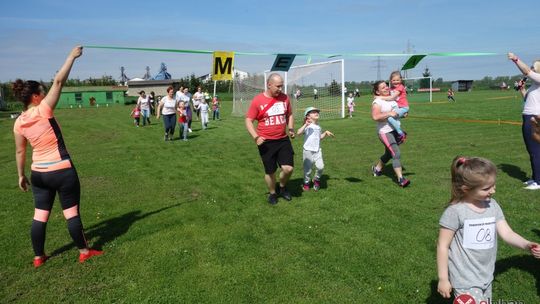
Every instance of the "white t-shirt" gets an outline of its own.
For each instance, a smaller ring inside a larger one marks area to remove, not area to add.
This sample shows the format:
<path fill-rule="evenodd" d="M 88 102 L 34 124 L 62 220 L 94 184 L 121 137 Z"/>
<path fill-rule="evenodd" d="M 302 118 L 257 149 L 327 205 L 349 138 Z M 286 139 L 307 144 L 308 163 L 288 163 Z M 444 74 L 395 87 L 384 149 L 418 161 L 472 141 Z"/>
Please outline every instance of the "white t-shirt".
<path fill-rule="evenodd" d="M 183 92 L 179 91 L 177 91 L 175 95 L 176 102 L 177 101 L 183 101 L 182 98 L 182 96 L 185 96 Z"/>
<path fill-rule="evenodd" d="M 532 81 L 533 83 L 528 89 L 526 94 L 526 98 L 522 114 L 525 115 L 540 115 L 540 74 L 532 71 L 527 75 Z"/>
<path fill-rule="evenodd" d="M 193 102 L 194 106 L 196 106 L 200 104 L 204 99 L 204 94 L 202 93 L 196 92 L 195 94 L 194 92 L 193 98 Z"/>
<path fill-rule="evenodd" d="M 320 150 L 321 132 L 321 128 L 319 125 L 311 123 L 304 130 L 304 142 L 303 149 L 308 151 L 317 152 Z"/>
<path fill-rule="evenodd" d="M 149 97 L 147 94 L 146 97 L 139 96 L 138 101 L 139 102 L 137 102 L 141 109 L 142 110 L 149 110 L 150 108 Z"/>
<path fill-rule="evenodd" d="M 397 107 L 397 103 L 394 101 L 386 101 L 379 98 L 376 98 L 372 103 L 372 104 L 376 104 L 380 106 L 381 108 L 381 113 L 386 113 L 392 111 L 393 107 Z M 385 134 L 393 131 L 392 127 L 389 124 L 387 120 L 383 120 L 385 121 L 378 121 L 377 124 L 377 132 L 379 133 L 383 133 Z"/>
<path fill-rule="evenodd" d="M 202 114 L 203 113 L 208 113 L 208 111 L 209 107 L 207 103 L 201 103 L 199 106 L 199 108 Z"/>
<path fill-rule="evenodd" d="M 347 104 L 349 108 L 352 108 L 354 105 L 354 97 L 347 97 Z"/>
<path fill-rule="evenodd" d="M 163 115 L 168 115 L 175 114 L 176 112 L 176 100 L 173 98 L 169 98 L 169 96 L 166 96 L 161 99 L 160 104 L 163 104 L 163 107 L 161 113 Z"/>

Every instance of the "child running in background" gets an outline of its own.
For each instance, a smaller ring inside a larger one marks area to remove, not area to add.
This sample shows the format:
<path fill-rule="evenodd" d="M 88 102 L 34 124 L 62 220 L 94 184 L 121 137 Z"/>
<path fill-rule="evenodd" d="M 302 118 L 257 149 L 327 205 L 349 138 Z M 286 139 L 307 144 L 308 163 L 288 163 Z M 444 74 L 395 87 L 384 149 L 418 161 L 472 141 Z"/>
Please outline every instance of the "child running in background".
<path fill-rule="evenodd" d="M 219 96 L 215 95 L 212 100 L 212 106 L 213 116 L 213 120 L 217 119 L 220 120 L 220 114 L 219 110 L 220 106 L 218 97 Z"/>
<path fill-rule="evenodd" d="M 349 118 L 352 118 L 352 114 L 354 111 L 355 102 L 354 101 L 353 93 L 349 93 L 347 100 L 347 104 L 349 112 Z"/>
<path fill-rule="evenodd" d="M 186 110 L 184 102 L 179 102 L 178 105 L 177 110 L 179 126 L 180 126 L 179 131 L 179 137 L 180 137 L 184 140 L 182 141 L 187 141 L 188 129 L 188 123 Z"/>
<path fill-rule="evenodd" d="M 309 107 L 304 111 L 305 121 L 304 125 L 297 130 L 298 135 L 304 134 L 303 157 L 304 179 L 303 190 L 307 192 L 310 188 L 310 179 L 313 165 L 315 165 L 316 171 L 315 175 L 313 178 L 313 189 L 317 192 L 320 188 L 320 181 L 324 167 L 322 152 L 319 142 L 327 136 L 334 136 L 334 134 L 329 131 L 321 132 L 321 128 L 318 123 L 320 110 L 313 107 Z"/>
<path fill-rule="evenodd" d="M 447 98 L 449 103 L 452 99 L 453 102 L 455 102 L 454 95 L 454 90 L 453 92 L 452 88 L 449 88 L 447 92 Z"/>
<path fill-rule="evenodd" d="M 492 162 L 486 159 L 475 157 L 456 157 L 453 161 L 451 168 L 451 199 L 448 206 L 439 220 L 440 227 L 437 248 L 438 292 L 445 298 L 450 298 L 452 290 L 455 297 L 465 299 L 474 298 L 475 303 L 489 302 L 492 298 L 492 286 L 497 250 L 497 236 L 510 245 L 519 248 L 530 251 L 534 257 L 540 258 L 540 248 L 539 244 L 528 241 L 512 230 L 506 220 L 500 206 L 492 197 L 495 192 L 496 168 Z"/>
<path fill-rule="evenodd" d="M 402 77 L 399 71 L 393 71 L 390 76 L 390 85 L 391 95 L 386 97 L 382 97 L 382 99 L 387 101 L 394 100 L 397 102 L 398 107 L 392 110 L 397 113 L 397 117 L 389 117 L 388 121 L 391 126 L 398 134 L 398 144 L 402 144 L 406 139 L 407 133 L 401 129 L 401 123 L 399 119 L 405 116 L 409 111 L 409 104 L 407 98 L 407 91 L 406 87 L 402 83 Z"/>
<path fill-rule="evenodd" d="M 134 118 L 134 125 L 137 127 L 139 127 L 140 121 L 141 111 L 138 105 L 136 105 L 132 111 L 131 110 L 130 116 Z"/>
<path fill-rule="evenodd" d="M 203 99 L 197 107 L 196 105 L 196 110 L 200 111 L 200 115 L 202 127 L 203 130 L 206 130 L 208 126 L 209 116 L 209 106 L 205 99 Z"/>

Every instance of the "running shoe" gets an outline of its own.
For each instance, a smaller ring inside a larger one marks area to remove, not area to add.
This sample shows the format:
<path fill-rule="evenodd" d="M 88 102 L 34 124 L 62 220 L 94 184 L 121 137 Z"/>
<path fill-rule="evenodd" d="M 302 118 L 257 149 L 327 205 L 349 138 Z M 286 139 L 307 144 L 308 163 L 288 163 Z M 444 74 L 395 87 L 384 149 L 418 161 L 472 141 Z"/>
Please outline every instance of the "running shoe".
<path fill-rule="evenodd" d="M 374 177 L 381 176 L 382 174 L 382 170 L 376 170 L 378 169 L 374 166 L 371 167 L 372 171 Z"/>
<path fill-rule="evenodd" d="M 320 181 L 318 180 L 313 180 L 313 187 L 314 191 L 318 191 L 320 188 Z"/>
<path fill-rule="evenodd" d="M 308 191 L 310 190 L 310 186 L 309 182 L 305 182 L 303 185 L 303 191 Z"/>
<path fill-rule="evenodd" d="M 94 256 L 98 256 L 103 254 L 103 251 L 101 251 L 93 249 L 89 249 L 87 253 L 80 253 L 79 258 L 79 262 L 82 263 L 83 263 L 90 258 Z"/>
<path fill-rule="evenodd" d="M 540 190 L 540 185 L 539 185 L 535 182 L 532 183 L 527 186 L 523 188 L 525 189 L 530 190 Z"/>
<path fill-rule="evenodd" d="M 278 194 L 276 193 L 270 193 L 268 197 L 268 203 L 272 205 L 276 205 L 278 202 Z"/>
<path fill-rule="evenodd" d="M 406 140 L 407 136 L 407 134 L 404 130 L 403 133 L 400 135 L 398 135 L 397 144 L 399 145 L 403 144 Z"/>
<path fill-rule="evenodd" d="M 536 182 L 534 181 L 536 180 L 529 179 L 531 180 L 528 180 L 522 183 L 526 186 L 528 186 Z"/>
<path fill-rule="evenodd" d="M 411 182 L 407 179 L 402 177 L 398 181 L 398 185 L 403 188 L 407 187 L 410 183 Z"/>
<path fill-rule="evenodd" d="M 280 196 L 286 200 L 289 201 L 293 200 L 291 195 L 286 188 L 287 187 L 280 187 L 279 196 Z"/>
<path fill-rule="evenodd" d="M 43 265 L 49 258 L 49 256 L 45 256 L 47 255 L 39 257 L 38 258 L 33 260 L 33 264 L 35 268 L 37 268 Z"/>

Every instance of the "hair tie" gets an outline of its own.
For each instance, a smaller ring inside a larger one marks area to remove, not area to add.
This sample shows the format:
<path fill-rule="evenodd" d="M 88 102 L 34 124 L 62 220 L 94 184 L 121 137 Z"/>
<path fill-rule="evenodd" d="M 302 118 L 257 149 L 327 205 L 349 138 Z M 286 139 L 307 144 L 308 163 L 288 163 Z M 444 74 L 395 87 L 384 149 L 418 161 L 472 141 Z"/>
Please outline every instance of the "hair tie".
<path fill-rule="evenodd" d="M 461 157 L 457 159 L 457 167 L 461 166 L 462 165 L 466 164 L 467 160 L 465 157 Z"/>

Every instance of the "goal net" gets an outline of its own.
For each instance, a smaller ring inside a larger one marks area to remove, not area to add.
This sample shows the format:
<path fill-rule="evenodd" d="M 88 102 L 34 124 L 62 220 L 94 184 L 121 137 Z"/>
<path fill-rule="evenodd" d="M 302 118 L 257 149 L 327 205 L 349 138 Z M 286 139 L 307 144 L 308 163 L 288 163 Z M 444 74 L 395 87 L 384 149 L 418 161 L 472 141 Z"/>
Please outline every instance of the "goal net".
<path fill-rule="evenodd" d="M 433 81 L 432 77 L 417 77 L 415 78 L 404 78 L 403 81 L 404 86 L 407 88 L 407 98 L 409 102 L 432 102 L 432 96 L 434 91 L 440 91 L 440 88 L 432 88 Z"/>
<path fill-rule="evenodd" d="M 284 78 L 284 90 L 289 97 L 292 104 L 295 119 L 299 120 L 303 119 L 304 110 L 308 107 L 315 107 L 321 110 L 320 115 L 321 119 L 343 118 L 345 115 L 345 96 L 346 92 L 344 84 L 344 60 L 336 60 L 332 61 L 295 66 L 291 67 L 288 72 L 275 72 L 265 71 L 262 79 L 257 75 L 250 76 L 243 79 L 235 79 L 233 99 L 233 115 L 244 115 L 248 108 L 253 97 L 264 90 L 266 81 L 269 75 L 273 73 L 278 73 Z"/>

